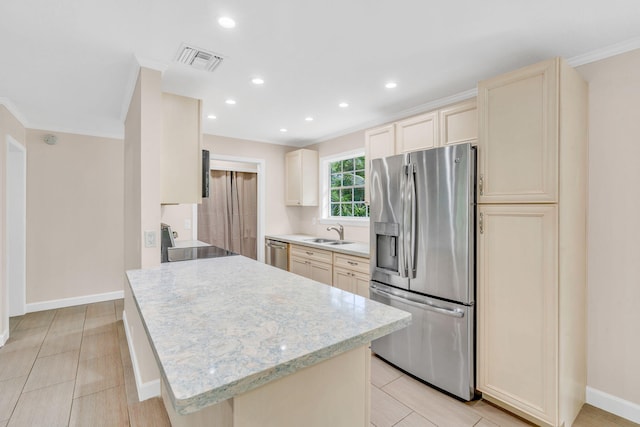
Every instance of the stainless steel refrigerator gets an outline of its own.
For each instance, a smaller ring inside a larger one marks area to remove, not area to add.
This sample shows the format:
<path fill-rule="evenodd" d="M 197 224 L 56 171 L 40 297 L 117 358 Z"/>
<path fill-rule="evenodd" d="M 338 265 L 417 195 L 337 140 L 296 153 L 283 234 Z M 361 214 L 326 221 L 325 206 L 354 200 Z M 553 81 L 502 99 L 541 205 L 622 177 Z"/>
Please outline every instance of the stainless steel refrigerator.
<path fill-rule="evenodd" d="M 371 271 L 370 298 L 412 313 L 412 322 L 410 326 L 374 341 L 371 347 L 376 354 L 405 371 L 443 390 L 466 400 L 473 399 L 475 392 L 475 319 L 474 310 L 475 288 L 475 148 L 468 143 L 393 156 L 372 161 L 370 177 Z"/>

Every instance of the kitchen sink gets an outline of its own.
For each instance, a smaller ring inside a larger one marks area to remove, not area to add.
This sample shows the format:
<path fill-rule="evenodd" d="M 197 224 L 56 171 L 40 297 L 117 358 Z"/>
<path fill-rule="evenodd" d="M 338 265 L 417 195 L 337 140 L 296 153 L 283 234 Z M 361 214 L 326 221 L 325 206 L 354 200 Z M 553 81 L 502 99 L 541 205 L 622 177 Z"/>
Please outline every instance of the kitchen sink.
<path fill-rule="evenodd" d="M 330 245 L 340 245 L 351 244 L 354 242 L 344 241 L 334 241 L 327 243 Z"/>
<path fill-rule="evenodd" d="M 312 239 L 305 239 L 305 241 L 315 243 L 320 243 L 337 244 L 338 242 L 337 240 L 331 239 L 319 238 L 316 238 Z"/>

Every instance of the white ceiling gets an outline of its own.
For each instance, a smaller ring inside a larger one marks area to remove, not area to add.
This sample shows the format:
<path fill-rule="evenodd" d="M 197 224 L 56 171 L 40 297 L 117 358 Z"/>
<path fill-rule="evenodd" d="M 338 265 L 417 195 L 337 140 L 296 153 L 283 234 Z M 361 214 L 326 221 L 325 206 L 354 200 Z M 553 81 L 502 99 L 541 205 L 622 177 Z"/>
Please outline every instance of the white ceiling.
<path fill-rule="evenodd" d="M 0 5 L 0 98 L 8 99 L 32 128 L 123 137 L 123 123 L 138 62 L 164 68 L 163 87 L 165 91 L 203 99 L 203 129 L 204 133 L 293 145 L 303 145 L 400 117 L 403 113 L 416 112 L 431 102 L 474 89 L 477 81 L 518 67 L 555 56 L 573 58 L 613 46 L 640 47 L 640 2 L 636 0 L 462 0 L 454 1 L 412 0 L 220 0 L 1 0 Z M 211 74 L 172 61 L 183 42 L 224 55 L 225 61 Z M 233 16 L 237 23 L 236 29 L 222 29 L 216 22 L 221 15 Z M 266 83 L 258 88 L 249 81 L 255 76 L 263 77 Z M 398 83 L 397 89 L 385 89 L 384 84 L 391 79 Z M 351 104 L 346 110 L 337 106 L 342 100 Z M 237 105 L 225 105 L 226 98 L 236 99 Z M 207 114 L 216 114 L 217 120 L 206 119 Z M 313 122 L 304 121 L 306 116 L 315 117 Z"/>

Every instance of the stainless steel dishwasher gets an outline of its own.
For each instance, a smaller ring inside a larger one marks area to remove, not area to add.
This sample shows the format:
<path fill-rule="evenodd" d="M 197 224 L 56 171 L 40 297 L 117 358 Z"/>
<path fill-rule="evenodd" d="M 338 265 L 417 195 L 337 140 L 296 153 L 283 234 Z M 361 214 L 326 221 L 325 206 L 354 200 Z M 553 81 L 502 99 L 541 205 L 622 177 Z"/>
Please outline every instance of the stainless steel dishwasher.
<path fill-rule="evenodd" d="M 288 271 L 288 252 L 289 244 L 287 243 L 271 239 L 265 239 L 265 263 L 287 271 Z"/>

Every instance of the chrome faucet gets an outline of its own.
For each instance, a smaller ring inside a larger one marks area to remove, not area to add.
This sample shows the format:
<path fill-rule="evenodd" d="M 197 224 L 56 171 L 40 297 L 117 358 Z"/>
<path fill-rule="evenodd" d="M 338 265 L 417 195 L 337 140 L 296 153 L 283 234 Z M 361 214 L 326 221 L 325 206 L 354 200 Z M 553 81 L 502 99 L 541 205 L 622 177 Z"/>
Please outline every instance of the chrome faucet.
<path fill-rule="evenodd" d="M 340 241 L 344 240 L 344 227 L 340 224 L 338 222 L 337 226 L 331 226 L 327 227 L 327 231 L 329 231 L 334 230 L 338 232 Z"/>

